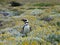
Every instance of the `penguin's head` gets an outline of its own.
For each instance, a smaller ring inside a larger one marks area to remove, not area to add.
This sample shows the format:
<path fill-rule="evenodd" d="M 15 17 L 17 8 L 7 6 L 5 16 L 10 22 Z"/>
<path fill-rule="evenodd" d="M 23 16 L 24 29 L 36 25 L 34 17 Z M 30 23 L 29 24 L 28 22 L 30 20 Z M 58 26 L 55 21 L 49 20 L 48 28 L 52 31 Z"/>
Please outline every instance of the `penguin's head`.
<path fill-rule="evenodd" d="M 28 21 L 29 20 L 25 19 L 20 20 L 24 22 L 24 23 L 28 23 Z"/>

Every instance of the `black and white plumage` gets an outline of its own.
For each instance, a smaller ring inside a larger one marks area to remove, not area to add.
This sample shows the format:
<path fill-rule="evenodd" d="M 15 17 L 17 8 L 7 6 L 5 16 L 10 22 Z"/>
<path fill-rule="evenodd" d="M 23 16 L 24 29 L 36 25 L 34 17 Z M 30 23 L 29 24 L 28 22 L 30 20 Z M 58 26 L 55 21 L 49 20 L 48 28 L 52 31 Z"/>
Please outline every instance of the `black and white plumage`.
<path fill-rule="evenodd" d="M 27 32 L 28 34 L 31 30 L 31 28 L 27 19 L 22 19 L 22 20 L 25 24 L 24 23 L 23 30 L 20 32 L 27 35 Z"/>

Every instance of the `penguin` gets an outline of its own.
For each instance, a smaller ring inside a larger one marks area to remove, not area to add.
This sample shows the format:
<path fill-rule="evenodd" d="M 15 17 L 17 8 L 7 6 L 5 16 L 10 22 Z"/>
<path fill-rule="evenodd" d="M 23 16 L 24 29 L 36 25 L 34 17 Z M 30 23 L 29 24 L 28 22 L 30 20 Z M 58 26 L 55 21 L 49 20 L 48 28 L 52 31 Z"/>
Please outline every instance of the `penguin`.
<path fill-rule="evenodd" d="M 22 29 L 21 33 L 25 34 L 27 37 L 27 32 L 28 34 L 31 30 L 31 28 L 27 19 L 22 19 L 22 20 L 24 23 L 24 25 Z"/>

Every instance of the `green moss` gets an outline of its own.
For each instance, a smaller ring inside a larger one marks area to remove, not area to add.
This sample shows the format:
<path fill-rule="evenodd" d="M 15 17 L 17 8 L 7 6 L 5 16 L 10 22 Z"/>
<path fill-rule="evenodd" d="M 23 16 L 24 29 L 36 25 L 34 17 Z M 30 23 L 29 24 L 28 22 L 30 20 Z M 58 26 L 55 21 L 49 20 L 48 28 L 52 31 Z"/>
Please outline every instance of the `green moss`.
<path fill-rule="evenodd" d="M 41 7 L 37 8 L 38 9 L 46 9 L 44 8 L 39 8 Z"/>
<path fill-rule="evenodd" d="M 40 3 L 36 4 L 33 4 L 33 6 L 53 6 L 53 4 L 45 3 Z"/>
<path fill-rule="evenodd" d="M 28 10 L 31 10 L 36 8 L 28 8 Z"/>
<path fill-rule="evenodd" d="M 3 2 L 5 0 L 0 0 L 0 2 Z"/>

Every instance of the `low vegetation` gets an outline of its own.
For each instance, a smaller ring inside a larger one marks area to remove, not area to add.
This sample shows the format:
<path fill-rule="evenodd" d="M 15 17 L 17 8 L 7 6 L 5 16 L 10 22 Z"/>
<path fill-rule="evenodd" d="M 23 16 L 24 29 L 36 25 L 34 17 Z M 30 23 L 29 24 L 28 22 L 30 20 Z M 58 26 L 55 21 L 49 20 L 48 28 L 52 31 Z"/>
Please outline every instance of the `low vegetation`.
<path fill-rule="evenodd" d="M 40 4 L 33 4 L 31 5 L 35 5 L 32 7 L 29 7 L 25 5 L 21 7 L 8 7 L 10 6 L 0 8 L 1 10 L 0 11 L 3 10 L 4 10 L 3 13 L 5 11 L 10 13 L 12 15 L 10 16 L 5 16 L 2 14 L 0 14 L 0 45 L 10 45 L 8 44 L 13 45 L 60 45 L 60 13 L 56 13 L 59 12 L 58 9 L 59 7 L 60 9 L 60 4 L 59 6 L 55 5 L 53 7 L 52 3 L 50 6 L 50 4 L 46 4 L 42 3 L 43 4 L 38 3 Z M 22 30 L 22 26 L 25 24 L 20 20 L 23 18 L 27 18 L 29 21 L 30 26 L 32 27 L 32 31 L 31 32 L 26 35 L 28 36 L 22 37 L 21 38 L 20 31 Z M 49 8 L 40 9 L 38 6 L 47 6 L 45 7 L 49 6 Z M 13 13 L 11 12 L 9 11 L 13 11 Z M 18 14 L 15 13 L 16 11 L 17 13 Z M 36 6 L 35 8 L 34 6 L 35 6 Z"/>

